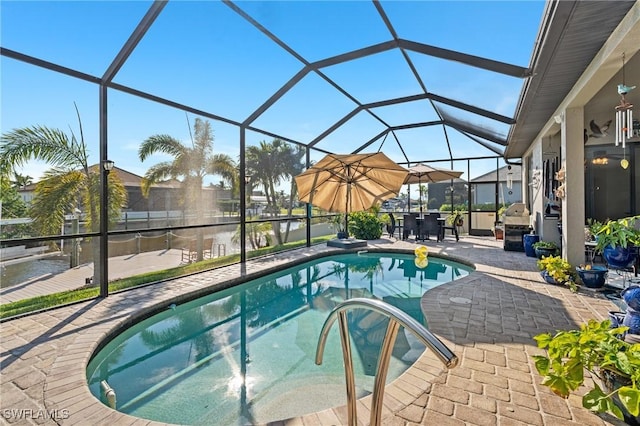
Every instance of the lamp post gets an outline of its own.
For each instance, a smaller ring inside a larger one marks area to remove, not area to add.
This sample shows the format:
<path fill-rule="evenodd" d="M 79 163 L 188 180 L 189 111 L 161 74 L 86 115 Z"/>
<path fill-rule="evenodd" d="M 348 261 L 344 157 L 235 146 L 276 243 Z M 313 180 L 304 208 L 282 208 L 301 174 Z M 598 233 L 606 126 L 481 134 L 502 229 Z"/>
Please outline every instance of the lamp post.
<path fill-rule="evenodd" d="M 114 167 L 114 161 L 110 160 L 105 160 L 103 163 L 103 168 L 105 172 L 105 173 L 107 176 Z"/>

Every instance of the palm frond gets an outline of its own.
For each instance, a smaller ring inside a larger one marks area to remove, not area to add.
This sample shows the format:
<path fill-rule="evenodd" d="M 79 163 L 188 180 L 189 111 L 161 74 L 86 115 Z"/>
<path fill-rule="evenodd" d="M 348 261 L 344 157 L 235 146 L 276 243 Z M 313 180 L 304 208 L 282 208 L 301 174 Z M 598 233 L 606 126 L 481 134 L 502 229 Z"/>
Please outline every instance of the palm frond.
<path fill-rule="evenodd" d="M 142 182 L 142 192 L 144 197 L 148 197 L 151 186 L 156 183 L 165 181 L 169 179 L 177 177 L 176 173 L 177 171 L 174 163 L 166 161 L 156 164 L 150 167 L 145 174 L 144 178 Z"/>
<path fill-rule="evenodd" d="M 194 151 L 198 152 L 203 158 L 210 156 L 213 150 L 213 146 L 214 138 L 213 133 L 210 122 L 196 118 L 194 126 L 195 133 L 194 146 Z"/>
<path fill-rule="evenodd" d="M 55 174 L 48 171 L 45 175 L 44 179 L 36 184 L 35 192 L 35 196 L 30 207 L 30 215 L 34 221 L 34 227 L 37 231 L 39 235 L 54 235 L 59 233 L 64 220 L 64 215 L 72 212 L 80 203 L 79 195 L 86 189 L 86 176 L 81 171 L 74 171 L 62 174 Z"/>
<path fill-rule="evenodd" d="M 80 155 L 79 161 L 88 169 L 88 153 L 84 136 L 83 127 L 79 111 L 76 103 L 74 101 L 74 106 L 76 111 L 80 133 L 80 142 L 78 143 L 76 142 L 77 151 Z M 71 129 L 71 134 L 75 140 L 75 135 Z"/>
<path fill-rule="evenodd" d="M 138 155 L 141 161 L 143 161 L 151 155 L 157 153 L 164 153 L 177 158 L 184 155 L 187 148 L 178 140 L 168 135 L 154 135 L 143 141 L 138 150 Z"/>
<path fill-rule="evenodd" d="M 28 128 L 15 129 L 2 135 L 0 139 L 0 161 L 10 167 L 21 166 L 30 160 L 42 160 L 56 167 L 62 168 L 68 171 L 84 166 L 81 161 L 82 156 L 66 134 L 58 129 L 54 129 L 43 126 L 33 126 Z"/>
<path fill-rule="evenodd" d="M 221 176 L 225 182 L 229 184 L 232 189 L 236 189 L 239 178 L 239 175 L 237 165 L 233 159 L 228 154 L 215 154 L 209 158 L 206 167 L 206 172 L 209 174 L 215 174 Z"/>
<path fill-rule="evenodd" d="M 83 205 L 85 210 L 93 212 L 86 217 L 87 224 L 87 228 L 95 231 L 99 231 L 101 200 L 96 195 L 100 193 L 100 174 L 99 173 L 91 173 L 88 188 L 83 195 Z M 122 208 L 127 202 L 127 192 L 120 178 L 114 173 L 108 174 L 108 216 L 109 224 L 114 224 L 120 219 Z"/>

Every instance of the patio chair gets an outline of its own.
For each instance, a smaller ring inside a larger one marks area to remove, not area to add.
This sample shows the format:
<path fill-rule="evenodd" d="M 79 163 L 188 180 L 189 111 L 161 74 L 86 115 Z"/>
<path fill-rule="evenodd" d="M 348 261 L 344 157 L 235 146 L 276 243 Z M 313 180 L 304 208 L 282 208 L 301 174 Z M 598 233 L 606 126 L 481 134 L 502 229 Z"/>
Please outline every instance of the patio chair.
<path fill-rule="evenodd" d="M 391 212 L 389 215 L 390 221 L 391 222 L 386 225 L 387 234 L 388 233 L 390 237 L 394 237 L 395 232 L 396 228 L 396 223 L 394 215 Z"/>
<path fill-rule="evenodd" d="M 413 213 L 403 215 L 403 240 L 406 240 L 411 234 L 418 235 L 417 214 Z"/>
<path fill-rule="evenodd" d="M 459 236 L 457 226 L 454 224 L 449 226 L 446 222 L 441 220 L 440 223 L 440 230 L 439 234 L 438 241 L 440 241 L 444 240 L 446 230 L 450 230 L 452 231 L 452 235 L 455 235 L 456 241 L 456 242 L 459 241 Z"/>
<path fill-rule="evenodd" d="M 440 213 L 431 213 L 424 215 L 423 219 L 421 223 L 421 236 L 429 240 L 431 235 L 435 235 L 437 239 L 439 231 L 439 224 L 437 219 L 440 217 Z"/>

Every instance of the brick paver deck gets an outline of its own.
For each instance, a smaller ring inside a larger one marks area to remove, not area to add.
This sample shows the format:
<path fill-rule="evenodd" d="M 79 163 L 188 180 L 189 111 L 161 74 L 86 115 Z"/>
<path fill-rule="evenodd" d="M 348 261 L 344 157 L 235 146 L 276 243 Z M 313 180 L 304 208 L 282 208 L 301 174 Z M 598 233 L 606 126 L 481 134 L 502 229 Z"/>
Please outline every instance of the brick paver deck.
<path fill-rule="evenodd" d="M 574 294 L 564 287 L 545 284 L 535 269 L 535 259 L 526 257 L 524 253 L 503 251 L 500 243 L 490 238 L 464 237 L 457 243 L 448 238 L 444 243 L 425 242 L 432 254 L 438 252 L 474 263 L 477 271 L 462 279 L 430 290 L 423 296 L 422 305 L 430 329 L 447 343 L 461 359 L 459 367 L 446 371 L 429 350 L 408 370 L 386 388 L 383 424 L 388 425 L 585 425 L 622 424 L 610 416 L 597 416 L 582 408 L 580 398 L 561 399 L 542 386 L 532 362 L 531 355 L 540 353 L 531 337 L 541 332 L 572 328 L 591 318 L 604 319 L 614 305 L 596 293 L 584 291 Z M 235 265 L 114 295 L 102 300 L 95 300 L 1 323 L 0 422 L 15 424 L 146 425 L 160 424 L 119 413 L 106 407 L 90 394 L 86 381 L 85 369 L 91 355 L 101 340 L 110 333 L 125 328 L 132 319 L 151 310 L 154 305 L 171 303 L 182 300 L 189 294 L 202 294 L 231 280 L 237 281 L 319 253 L 338 251 L 324 245 L 280 254 L 249 262 L 245 266 Z M 284 425 L 334 425 L 347 423 L 345 406 L 279 422 Z M 372 247 L 412 249 L 413 242 L 383 240 L 368 243 Z M 358 402 L 359 423 L 368 424 L 370 401 L 369 396 Z"/>

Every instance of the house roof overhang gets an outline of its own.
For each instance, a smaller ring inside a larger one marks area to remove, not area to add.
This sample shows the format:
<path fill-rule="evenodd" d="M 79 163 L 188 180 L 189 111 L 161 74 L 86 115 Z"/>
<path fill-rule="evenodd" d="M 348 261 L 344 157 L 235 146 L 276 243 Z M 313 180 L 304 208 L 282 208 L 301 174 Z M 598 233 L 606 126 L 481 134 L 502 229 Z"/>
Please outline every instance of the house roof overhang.
<path fill-rule="evenodd" d="M 629 58 L 640 49 L 640 0 L 632 1 L 554 1 L 547 3 L 531 61 L 532 75 L 523 86 L 516 111 L 516 124 L 511 127 L 508 137 L 508 145 L 504 153 L 505 158 L 520 158 L 536 139 L 547 131 L 553 121 L 552 117 L 564 108 L 586 104 L 622 66 L 622 52 Z"/>

